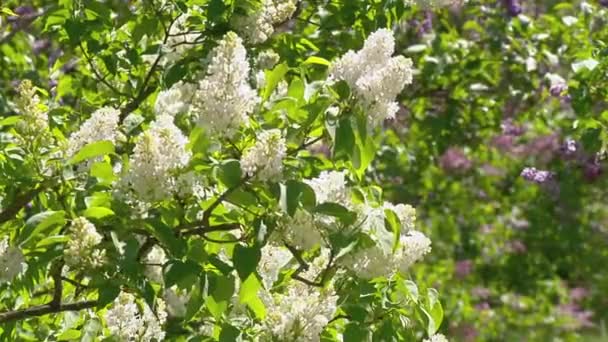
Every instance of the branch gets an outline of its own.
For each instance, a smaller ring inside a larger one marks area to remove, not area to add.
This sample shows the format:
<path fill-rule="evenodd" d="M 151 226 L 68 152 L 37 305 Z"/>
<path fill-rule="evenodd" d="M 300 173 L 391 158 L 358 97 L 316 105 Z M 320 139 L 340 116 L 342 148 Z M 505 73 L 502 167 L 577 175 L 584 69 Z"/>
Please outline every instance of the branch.
<path fill-rule="evenodd" d="M 246 176 L 240 180 L 237 184 L 230 188 L 225 191 L 204 211 L 203 218 L 201 222 L 203 226 L 209 226 L 209 221 L 212 213 L 228 196 L 239 188 L 249 180 L 252 176 Z"/>
<path fill-rule="evenodd" d="M 51 271 L 50 271 L 54 284 L 53 297 L 49 305 L 54 308 L 60 307 L 63 292 L 62 275 L 61 277 L 62 270 L 64 263 L 62 259 L 58 262 L 54 263 L 51 267 Z"/>
<path fill-rule="evenodd" d="M 212 226 L 204 226 L 193 229 L 185 230 L 180 231 L 178 234 L 182 236 L 200 235 L 204 235 L 212 232 L 223 231 L 229 231 L 242 229 L 241 228 L 240 224 L 236 223 L 226 223 L 228 224 L 223 224 Z M 202 225 L 202 222 L 199 221 L 184 225 L 184 228 L 196 227 Z"/>
<path fill-rule="evenodd" d="M 49 8 L 38 13 L 31 14 L 27 15 L 19 16 L 17 20 L 23 19 L 23 21 L 19 23 L 16 27 L 7 34 L 0 39 L 0 45 L 7 43 L 19 32 L 29 27 L 31 23 L 35 21 L 38 17 L 42 16 L 49 12 Z"/>
<path fill-rule="evenodd" d="M 162 47 L 166 44 L 170 36 L 170 32 L 171 28 L 176 21 L 180 16 L 179 15 L 173 19 L 165 30 L 165 36 L 161 45 L 157 56 L 145 77 L 137 96 L 122 109 L 120 115 L 120 121 L 122 122 L 126 116 L 138 108 L 141 104 L 149 95 L 153 93 L 156 87 L 148 85 L 163 55 L 162 51 Z"/>
<path fill-rule="evenodd" d="M 297 261 L 299 265 L 298 269 L 291 275 L 291 278 L 302 282 L 310 286 L 319 287 L 323 287 L 325 284 L 330 270 L 333 266 L 333 262 L 335 258 L 335 254 L 333 249 L 330 250 L 330 255 L 329 260 L 325 268 L 318 274 L 316 278 L 321 278 L 317 281 L 313 281 L 305 278 L 300 275 L 300 273 L 307 271 L 310 267 L 308 263 L 304 260 L 302 256 L 302 252 L 287 243 L 284 244 L 292 254 Z"/>
<path fill-rule="evenodd" d="M 302 142 L 302 144 L 295 149 L 288 151 L 289 156 L 290 155 L 294 155 L 298 153 L 299 151 L 303 150 L 319 141 L 323 139 L 323 135 L 318 137 L 317 137 L 307 142 L 306 141 Z"/>
<path fill-rule="evenodd" d="M 118 95 L 128 97 L 129 95 L 120 91 L 107 81 L 106 78 L 101 75 L 95 66 L 92 60 L 86 51 L 82 42 L 79 42 L 79 46 L 90 68 L 94 74 L 96 79 L 100 82 L 105 85 L 111 90 Z"/>
<path fill-rule="evenodd" d="M 19 212 L 25 206 L 41 192 L 47 188 L 48 183 L 44 183 L 38 188 L 17 196 L 12 204 L 1 212 L 0 213 L 0 224 L 8 221 L 14 218 Z"/>
<path fill-rule="evenodd" d="M 53 306 L 50 304 L 41 305 L 19 310 L 11 311 L 0 313 L 0 323 L 3 323 L 18 320 L 25 318 L 41 316 L 53 313 L 56 313 L 68 311 L 79 311 L 81 310 L 95 307 L 98 303 L 98 301 L 87 301 L 65 304 L 61 304 L 57 306 Z"/>
<path fill-rule="evenodd" d="M 138 261 L 142 260 L 144 256 L 148 253 L 157 242 L 156 238 L 149 236 L 142 245 L 138 251 L 137 255 L 137 259 Z"/>

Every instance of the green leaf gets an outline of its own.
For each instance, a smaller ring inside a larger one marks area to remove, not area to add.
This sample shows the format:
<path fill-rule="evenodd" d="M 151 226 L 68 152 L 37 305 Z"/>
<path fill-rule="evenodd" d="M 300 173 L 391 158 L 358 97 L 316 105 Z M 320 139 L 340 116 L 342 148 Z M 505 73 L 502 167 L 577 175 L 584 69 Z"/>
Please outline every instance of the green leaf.
<path fill-rule="evenodd" d="M 428 310 L 430 314 L 433 319 L 435 326 L 435 331 L 432 333 L 435 334 L 441 325 L 444 315 L 443 309 L 441 303 L 439 299 L 439 295 L 435 289 L 431 288 L 427 290 L 428 306 L 429 310 Z"/>
<path fill-rule="evenodd" d="M 201 274 L 202 273 L 202 269 L 197 263 L 190 261 L 183 262 L 176 259 L 167 266 L 167 270 L 164 277 L 165 281 L 165 286 L 168 288 L 175 285 L 182 289 L 190 289 L 195 283 Z"/>
<path fill-rule="evenodd" d="M 84 216 L 88 218 L 100 219 L 106 217 L 115 215 L 113 211 L 111 209 L 104 207 L 89 207 L 81 214 Z"/>
<path fill-rule="evenodd" d="M 201 276 L 201 282 L 195 285 L 193 289 L 190 293 L 188 302 L 186 305 L 186 313 L 184 319 L 186 322 L 191 320 L 202 308 L 204 305 L 204 296 L 203 292 L 204 284 L 203 278 Z"/>
<path fill-rule="evenodd" d="M 369 340 L 369 335 L 370 331 L 367 326 L 363 326 L 358 323 L 354 322 L 347 324 L 343 334 L 343 341 L 365 341 Z"/>
<path fill-rule="evenodd" d="M 337 157 L 347 156 L 350 158 L 353 153 L 356 141 L 354 132 L 351 123 L 350 118 L 346 117 L 346 118 L 341 119 L 338 123 L 335 134 L 334 151 L 334 155 Z"/>
<path fill-rule="evenodd" d="M 289 70 L 289 67 L 283 63 L 276 66 L 273 70 L 269 70 L 265 71 L 265 86 L 263 94 L 263 101 L 267 100 L 272 94 L 276 88 L 278 84 L 284 77 Z"/>
<path fill-rule="evenodd" d="M 45 232 L 47 229 L 57 225 L 65 225 L 66 221 L 64 211 L 47 211 L 35 215 L 31 217 L 26 221 L 26 225 L 19 238 L 20 243 L 24 244 L 34 237 L 40 234 Z"/>
<path fill-rule="evenodd" d="M 98 162 L 94 163 L 91 167 L 90 174 L 93 177 L 98 178 L 102 182 L 112 184 L 110 183 L 118 178 L 114 174 L 113 169 L 109 162 L 103 162 Z"/>
<path fill-rule="evenodd" d="M 342 205 L 336 203 L 326 202 L 315 207 L 313 211 L 317 213 L 331 216 L 339 218 L 344 224 L 352 224 L 356 219 L 356 214 L 350 211 Z"/>
<path fill-rule="evenodd" d="M 102 308 L 116 299 L 120 293 L 120 287 L 114 284 L 110 283 L 106 283 L 101 286 L 99 286 L 98 291 L 99 295 L 98 296 L 98 308 Z"/>
<path fill-rule="evenodd" d="M 252 273 L 241 283 L 239 290 L 239 299 L 241 303 L 246 304 L 254 298 L 257 298 L 258 290 L 262 287 L 256 275 Z"/>
<path fill-rule="evenodd" d="M 0 120 L 0 127 L 7 126 L 11 126 L 15 124 L 20 121 L 21 117 L 16 115 L 17 116 L 10 116 L 3 118 L 5 119 Z"/>
<path fill-rule="evenodd" d="M 219 177 L 220 181 L 227 187 L 233 187 L 237 185 L 241 181 L 242 173 L 239 160 L 227 160 L 221 164 L 220 168 Z"/>
<path fill-rule="evenodd" d="M 219 339 L 220 342 L 231 342 L 239 340 L 240 332 L 240 330 L 231 325 L 227 324 L 223 324 L 221 330 L 220 334 Z"/>
<path fill-rule="evenodd" d="M 285 199 L 285 204 L 287 212 L 292 217 L 301 203 L 304 208 L 312 209 L 316 204 L 316 197 L 314 191 L 308 184 L 298 181 L 292 180 L 288 180 L 284 189 L 286 190 Z"/>
<path fill-rule="evenodd" d="M 398 248 L 399 242 L 401 234 L 401 223 L 397 215 L 393 210 L 389 209 L 385 209 L 384 211 L 385 213 L 385 217 L 390 229 L 393 233 L 394 239 L 393 248 L 393 252 Z"/>
<path fill-rule="evenodd" d="M 207 307 L 211 313 L 216 319 L 220 319 L 222 315 L 226 310 L 233 294 L 235 285 L 234 278 L 230 276 L 219 276 L 212 279 L 211 283 L 212 288 L 211 295 L 207 296 L 205 302 Z"/>
<path fill-rule="evenodd" d="M 248 247 L 241 245 L 236 245 L 234 250 L 233 259 L 234 265 L 240 278 L 243 280 L 247 279 L 256 269 L 256 267 L 261 257 L 260 248 L 254 247 Z"/>
<path fill-rule="evenodd" d="M 111 141 L 103 140 L 104 141 L 99 141 L 88 144 L 81 148 L 79 152 L 69 160 L 68 164 L 76 164 L 86 160 L 92 159 L 97 157 L 114 153 L 114 146 Z"/>
<path fill-rule="evenodd" d="M 330 66 L 331 64 L 332 63 L 323 58 L 316 56 L 310 56 L 302 63 L 305 64 L 314 64 L 326 66 Z"/>
<path fill-rule="evenodd" d="M 67 341 L 79 338 L 81 335 L 81 331 L 72 329 L 68 329 L 57 337 L 57 340 L 60 341 Z"/>
<path fill-rule="evenodd" d="M 15 13 L 10 9 L 8 8 L 2 7 L 1 12 L 2 10 L 2 13 L 12 16 L 14 16 L 18 17 L 19 15 Z"/>
<path fill-rule="evenodd" d="M 364 139 L 360 134 L 356 134 L 356 142 L 352 157 L 353 166 L 357 175 L 360 180 L 367 169 L 374 159 L 376 152 L 376 147 L 372 137 L 368 134 Z"/>
<path fill-rule="evenodd" d="M 289 85 L 288 91 L 287 95 L 299 101 L 304 101 L 305 86 L 304 82 L 299 78 L 298 77 L 294 77 Z"/>

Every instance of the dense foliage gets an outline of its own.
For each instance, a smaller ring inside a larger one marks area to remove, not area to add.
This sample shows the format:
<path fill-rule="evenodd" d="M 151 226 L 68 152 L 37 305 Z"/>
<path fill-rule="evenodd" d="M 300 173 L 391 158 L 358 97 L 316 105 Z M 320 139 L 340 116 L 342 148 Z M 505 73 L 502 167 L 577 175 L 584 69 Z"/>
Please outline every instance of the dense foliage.
<path fill-rule="evenodd" d="M 603 340 L 607 309 L 608 273 L 601 267 L 608 262 L 605 157 L 608 147 L 607 70 L 608 37 L 606 1 L 456 0 L 109 0 L 7 1 L 3 2 L 0 29 L 0 338 L 7 341 L 423 341 L 496 341 Z"/>

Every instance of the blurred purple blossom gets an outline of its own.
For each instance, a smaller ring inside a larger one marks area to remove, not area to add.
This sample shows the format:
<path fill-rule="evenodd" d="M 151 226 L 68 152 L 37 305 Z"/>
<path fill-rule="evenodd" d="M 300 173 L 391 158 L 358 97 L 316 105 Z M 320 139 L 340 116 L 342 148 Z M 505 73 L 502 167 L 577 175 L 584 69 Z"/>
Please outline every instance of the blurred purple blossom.
<path fill-rule="evenodd" d="M 569 295 L 570 299 L 574 302 L 579 302 L 583 299 L 587 297 L 589 295 L 589 291 L 587 288 L 583 287 L 575 287 L 570 289 Z"/>
<path fill-rule="evenodd" d="M 32 50 L 34 54 L 38 54 L 47 49 L 51 46 L 51 43 L 49 39 L 36 39 L 32 44 Z"/>
<path fill-rule="evenodd" d="M 503 0 L 505 6 L 509 15 L 513 17 L 514 17 L 522 13 L 523 10 L 519 0 Z"/>
<path fill-rule="evenodd" d="M 553 174 L 549 171 L 541 170 L 537 170 L 536 168 L 532 167 L 527 167 L 522 170 L 521 175 L 526 180 L 541 184 L 544 183 L 553 178 Z"/>
<path fill-rule="evenodd" d="M 527 144 L 525 146 L 522 152 L 526 155 L 531 156 L 544 157 L 542 158 L 548 160 L 552 158 L 554 154 L 560 149 L 559 136 L 556 134 L 550 134 L 537 137 Z"/>
<path fill-rule="evenodd" d="M 491 292 L 488 288 L 482 287 L 475 287 L 474 289 L 473 287 L 471 294 L 476 297 L 480 299 L 486 299 L 490 297 L 491 293 Z"/>
<path fill-rule="evenodd" d="M 473 264 L 472 260 L 467 259 L 465 260 L 460 260 L 455 263 L 455 273 L 456 277 L 460 278 L 464 278 L 471 274 L 473 270 Z"/>
<path fill-rule="evenodd" d="M 485 310 L 490 310 L 491 308 L 490 304 L 487 302 L 482 302 L 475 305 L 475 309 L 480 311 Z"/>
<path fill-rule="evenodd" d="M 483 234 L 488 234 L 492 232 L 493 230 L 493 226 L 489 224 L 486 224 L 481 227 L 480 232 Z"/>
<path fill-rule="evenodd" d="M 599 4 L 605 7 L 608 7 L 608 0 L 599 0 Z"/>
<path fill-rule="evenodd" d="M 524 127 L 520 125 L 516 125 L 511 118 L 502 121 L 501 126 L 501 127 L 503 134 L 510 136 L 519 136 L 525 133 L 525 127 Z"/>
<path fill-rule="evenodd" d="M 575 304 L 563 304 L 558 307 L 558 311 L 562 314 L 571 317 L 575 322 L 571 325 L 566 327 L 575 330 L 587 327 L 593 327 L 594 325 L 591 319 L 593 316 L 593 312 L 589 310 L 583 310 L 579 305 Z"/>
<path fill-rule="evenodd" d="M 513 240 L 508 243 L 508 248 L 510 252 L 517 254 L 521 254 L 526 252 L 527 248 L 525 244 L 520 240 Z"/>
<path fill-rule="evenodd" d="M 558 83 L 551 85 L 551 86 L 549 90 L 550 94 L 555 97 L 559 97 L 561 98 L 564 91 L 566 91 L 568 88 L 567 84 L 563 83 Z"/>
<path fill-rule="evenodd" d="M 560 148 L 560 150 L 561 154 L 565 157 L 574 157 L 579 150 L 579 146 L 577 142 L 573 139 L 567 138 L 564 142 Z"/>
<path fill-rule="evenodd" d="M 590 182 L 594 182 L 595 181 L 601 176 L 603 172 L 602 167 L 595 159 L 596 158 L 592 158 L 584 164 L 583 169 L 583 175 L 586 181 Z"/>
<path fill-rule="evenodd" d="M 495 136 L 492 140 L 492 145 L 496 147 L 499 150 L 503 152 L 507 152 L 511 151 L 514 145 L 514 138 L 512 135 L 504 134 L 500 134 L 502 135 Z"/>
<path fill-rule="evenodd" d="M 433 12 L 430 10 L 426 10 L 424 13 L 424 19 L 421 24 L 420 29 L 420 34 L 424 34 L 432 32 L 433 28 L 433 16 L 432 18 Z"/>
<path fill-rule="evenodd" d="M 463 172 L 469 170 L 472 166 L 472 162 L 468 159 L 464 153 L 460 148 L 452 147 L 447 150 L 440 158 L 439 162 L 442 169 L 447 172 Z"/>

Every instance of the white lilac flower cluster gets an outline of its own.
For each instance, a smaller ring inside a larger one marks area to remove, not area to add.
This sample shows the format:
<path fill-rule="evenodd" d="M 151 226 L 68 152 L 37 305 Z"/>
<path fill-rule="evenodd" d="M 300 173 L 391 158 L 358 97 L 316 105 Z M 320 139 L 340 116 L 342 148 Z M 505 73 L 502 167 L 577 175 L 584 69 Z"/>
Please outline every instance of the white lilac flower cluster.
<path fill-rule="evenodd" d="M 144 272 L 147 278 L 159 284 L 164 285 L 163 270 L 164 265 L 168 260 L 163 249 L 157 245 L 154 245 L 143 259 L 143 264 L 146 266 Z M 168 315 L 172 317 L 183 317 L 186 313 L 186 307 L 187 303 L 190 298 L 190 294 L 186 291 L 182 289 L 178 289 L 176 285 L 164 289 L 163 296 L 166 303 L 167 311 Z"/>
<path fill-rule="evenodd" d="M 320 336 L 324 328 L 330 321 L 334 315 L 336 310 L 338 297 L 331 292 L 325 293 L 299 282 L 292 282 L 288 288 L 282 293 L 269 294 L 261 297 L 266 307 L 267 315 L 264 321 L 265 330 L 270 332 L 272 336 L 283 341 L 320 341 Z"/>
<path fill-rule="evenodd" d="M 348 208 L 351 208 L 351 195 L 346 186 L 346 173 L 343 171 L 322 171 L 319 176 L 313 179 L 305 180 L 305 183 L 309 185 L 315 192 L 317 203 L 332 202 L 340 204 Z"/>
<path fill-rule="evenodd" d="M 177 114 L 187 112 L 189 108 L 189 104 L 197 87 L 194 84 L 186 83 L 179 81 L 170 88 L 159 92 L 156 99 L 155 106 L 155 112 L 159 115 L 165 115 L 176 116 Z"/>
<path fill-rule="evenodd" d="M 385 203 L 381 206 L 372 206 L 366 203 L 357 206 L 356 210 L 361 220 L 359 227 L 373 242 L 371 246 L 364 246 L 349 255 L 342 261 L 345 266 L 362 278 L 369 279 L 380 277 L 389 277 L 397 272 L 406 273 L 409 267 L 431 251 L 431 241 L 421 232 L 414 230 L 415 222 L 415 209 L 409 205 Z M 388 208 L 395 213 L 401 224 L 399 240 L 395 250 L 395 242 L 394 233 L 385 227 L 385 212 Z"/>
<path fill-rule="evenodd" d="M 182 317 L 186 315 L 187 308 L 187 304 L 190 298 L 190 294 L 186 291 L 178 288 L 174 285 L 164 291 L 164 298 L 166 302 L 168 315 L 172 317 Z"/>
<path fill-rule="evenodd" d="M 261 0 L 261 6 L 252 13 L 246 16 L 235 16 L 233 23 L 239 33 L 243 35 L 247 41 L 253 44 L 257 44 L 262 43 L 269 39 L 274 32 L 274 26 L 283 22 L 290 18 L 296 9 L 297 0 Z"/>
<path fill-rule="evenodd" d="M 444 335 L 440 334 L 435 334 L 426 339 L 422 342 L 448 342 L 448 340 Z"/>
<path fill-rule="evenodd" d="M 105 314 L 105 320 L 109 331 L 112 336 L 122 341 L 140 341 L 144 342 L 161 341 L 165 338 L 165 333 L 162 326 L 166 323 L 167 315 L 165 308 L 165 303 L 161 300 L 157 301 L 156 315 L 146 303 L 143 303 L 141 310 L 134 296 L 128 293 L 121 292 L 114 302 L 112 306 Z"/>
<path fill-rule="evenodd" d="M 278 129 L 264 131 L 258 135 L 255 145 L 245 151 L 241 159 L 241 168 L 247 175 L 263 181 L 276 179 L 281 176 L 283 169 L 283 159 L 286 157 L 287 149 L 285 140 Z"/>
<path fill-rule="evenodd" d="M 160 246 L 154 245 L 146 255 L 143 261 L 144 265 L 146 265 L 145 274 L 149 279 L 154 281 L 158 283 L 163 283 L 163 266 L 168 260 L 164 251 Z"/>
<path fill-rule="evenodd" d="M 164 46 L 165 53 L 161 60 L 163 64 L 174 62 L 180 59 L 186 52 L 194 47 L 199 37 L 198 33 L 191 31 L 187 24 L 188 19 L 192 14 L 189 12 L 179 16 L 172 25 L 169 32 L 169 36 Z"/>
<path fill-rule="evenodd" d="M 307 211 L 302 209 L 297 209 L 293 216 L 287 216 L 281 223 L 277 232 L 280 234 L 280 238 L 290 245 L 299 250 L 307 250 L 312 248 L 317 245 L 322 244 L 323 238 L 324 225 L 320 221 L 321 218 L 315 218 L 315 216 Z"/>
<path fill-rule="evenodd" d="M 319 245 L 324 246 L 324 234 L 337 228 L 337 222 L 335 217 L 319 214 L 314 214 L 298 207 L 292 216 L 285 214 L 280 218 L 277 228 L 271 238 L 275 242 L 287 243 L 291 246 L 299 250 L 307 250 Z M 346 176 L 344 171 L 323 171 L 318 177 L 304 181 L 312 188 L 316 195 L 316 200 L 318 204 L 329 202 L 338 203 L 348 208 L 352 207 L 350 191 L 346 188 Z"/>
<path fill-rule="evenodd" d="M 9 245 L 8 237 L 4 237 L 4 238 L 0 240 L 0 283 L 9 282 L 13 280 L 23 269 L 23 265 L 25 261 L 23 254 L 19 248 L 15 247 Z"/>
<path fill-rule="evenodd" d="M 256 58 L 256 62 L 255 64 L 258 69 L 263 70 L 267 69 L 271 69 L 278 63 L 280 59 L 280 55 L 273 50 L 265 50 L 258 54 Z"/>
<path fill-rule="evenodd" d="M 247 52 L 240 37 L 233 32 L 228 32 L 213 50 L 210 55 L 210 62 L 205 76 L 196 84 L 177 82 L 170 88 L 162 91 L 158 94 L 155 105 L 156 114 L 174 116 L 180 113 L 188 113 L 196 120 L 198 125 L 205 129 L 209 134 L 230 137 L 243 125 L 247 123 L 248 116 L 253 110 L 259 99 L 255 91 L 248 82 L 250 71 L 250 67 L 247 57 Z"/>
<path fill-rule="evenodd" d="M 64 258 L 67 265 L 71 267 L 86 268 L 95 268 L 100 266 L 104 263 L 105 257 L 105 250 L 96 248 L 102 241 L 103 237 L 97 231 L 95 225 L 83 217 L 78 217 L 73 220 L 69 230 L 69 240 L 64 251 Z"/>
<path fill-rule="evenodd" d="M 368 116 L 369 122 L 373 125 L 377 125 L 387 118 L 393 118 L 398 110 L 398 104 L 395 100 L 396 96 L 400 93 L 406 84 L 412 83 L 413 65 L 411 59 L 400 56 L 392 57 L 395 49 L 395 41 L 392 31 L 385 29 L 380 29 L 369 36 L 366 40 L 362 49 L 357 52 L 351 50 L 331 65 L 330 72 L 332 80 L 344 80 L 351 88 L 354 94 Z"/>
<path fill-rule="evenodd" d="M 23 80 L 19 85 L 18 90 L 19 96 L 16 102 L 17 108 L 23 120 L 18 123 L 17 128 L 21 134 L 32 137 L 44 137 L 48 135 L 49 124 L 45 106 L 41 102 L 35 88 L 30 80 Z"/>
<path fill-rule="evenodd" d="M 128 174 L 122 179 L 123 185 L 133 189 L 138 199 L 145 202 L 155 202 L 166 198 L 176 191 L 176 178 L 174 174 L 177 170 L 186 166 L 190 159 L 191 153 L 185 148 L 188 140 L 173 122 L 173 117 L 166 115 L 160 115 L 151 125 L 149 129 L 140 135 L 130 159 Z"/>
<path fill-rule="evenodd" d="M 260 296 L 266 307 L 267 314 L 265 319 L 262 323 L 264 333 L 271 335 L 266 337 L 287 341 L 320 341 L 320 336 L 323 330 L 333 317 L 337 307 L 337 297 L 332 288 L 322 289 L 309 286 L 297 281 L 291 281 L 281 293 L 271 293 L 267 291 L 261 291 Z M 259 265 L 259 273 L 263 275 L 265 289 L 270 289 L 277 279 L 281 270 L 291 259 L 290 253 L 286 248 L 268 245 L 262 249 L 262 255 Z M 323 259 L 320 263 L 315 260 L 311 265 L 309 272 L 317 275 L 326 264 L 327 255 L 316 258 Z"/>
<path fill-rule="evenodd" d="M 248 116 L 259 101 L 255 90 L 249 85 L 248 80 L 250 69 L 246 51 L 241 39 L 234 32 L 228 32 L 212 51 L 210 64 L 207 70 L 207 76 L 199 82 L 190 107 L 191 112 L 198 116 L 198 124 L 213 134 L 220 134 L 224 136 L 232 136 L 239 127 L 247 122 Z"/>
<path fill-rule="evenodd" d="M 291 254 L 287 248 L 270 245 L 266 245 L 261 250 L 261 257 L 258 266 L 259 274 L 261 275 L 263 284 L 266 289 L 271 290 L 272 286 L 278 279 L 281 269 L 288 264 L 292 257 Z"/>
<path fill-rule="evenodd" d="M 106 140 L 115 143 L 120 134 L 118 129 L 120 112 L 114 108 L 108 107 L 104 107 L 95 111 L 80 127 L 77 131 L 69 136 L 67 150 L 67 156 L 70 157 L 74 156 L 81 148 L 88 144 L 99 141 Z"/>

